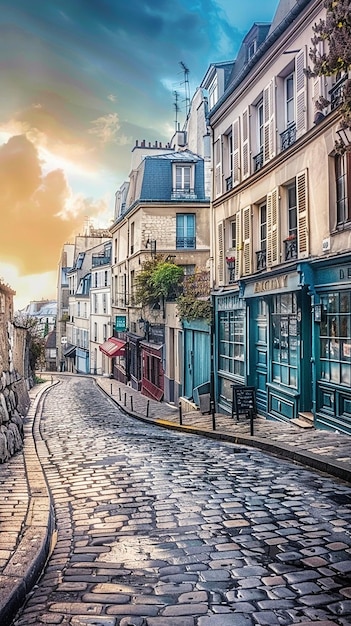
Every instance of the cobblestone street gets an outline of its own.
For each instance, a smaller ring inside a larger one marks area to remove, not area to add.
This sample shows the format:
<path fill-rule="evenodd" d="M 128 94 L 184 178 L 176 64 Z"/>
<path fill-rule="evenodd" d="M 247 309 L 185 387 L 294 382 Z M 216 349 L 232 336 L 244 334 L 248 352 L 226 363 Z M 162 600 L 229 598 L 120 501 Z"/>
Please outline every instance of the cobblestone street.
<path fill-rule="evenodd" d="M 40 426 L 42 440 L 37 450 L 53 497 L 57 528 L 56 544 L 43 575 L 14 621 L 13 626 L 56 624 L 67 626 L 286 626 L 291 624 L 329 626 L 351 625 L 351 486 L 345 482 L 263 453 L 256 449 L 164 429 L 127 417 L 88 378 L 68 377 L 51 388 L 44 401 Z"/>

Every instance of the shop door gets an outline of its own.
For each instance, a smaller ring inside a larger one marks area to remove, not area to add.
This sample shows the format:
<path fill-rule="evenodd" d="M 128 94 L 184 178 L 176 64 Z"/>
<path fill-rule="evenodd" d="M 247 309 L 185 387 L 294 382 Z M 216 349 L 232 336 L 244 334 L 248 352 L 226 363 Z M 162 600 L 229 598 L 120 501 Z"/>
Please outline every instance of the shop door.
<path fill-rule="evenodd" d="M 194 388 L 202 384 L 210 381 L 210 338 L 209 333 L 195 330 L 186 330 L 184 334 L 185 340 L 185 397 L 189 398 L 192 397 Z"/>
<path fill-rule="evenodd" d="M 258 413 L 264 415 L 267 413 L 267 375 L 268 353 L 268 310 L 267 303 L 261 298 L 254 301 L 250 307 L 250 319 L 248 340 L 250 356 L 250 370 L 248 378 L 248 384 L 253 385 L 256 389 L 256 401 Z"/>

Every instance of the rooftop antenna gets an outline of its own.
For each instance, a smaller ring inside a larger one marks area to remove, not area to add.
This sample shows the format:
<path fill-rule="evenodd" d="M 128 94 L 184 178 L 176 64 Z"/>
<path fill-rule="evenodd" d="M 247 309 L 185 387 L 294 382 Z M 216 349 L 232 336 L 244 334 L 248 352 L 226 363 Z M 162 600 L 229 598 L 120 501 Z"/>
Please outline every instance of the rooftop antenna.
<path fill-rule="evenodd" d="M 185 99 L 186 117 L 188 116 L 190 107 L 190 98 L 189 77 L 189 70 L 186 66 L 182 61 L 180 61 L 180 65 L 183 70 L 184 74 L 184 83 L 183 81 L 185 94 Z"/>
<path fill-rule="evenodd" d="M 173 94 L 175 98 L 174 106 L 175 112 L 175 131 L 177 132 L 179 124 L 178 123 L 178 117 L 179 107 L 178 103 L 179 93 L 176 91 L 174 91 Z"/>

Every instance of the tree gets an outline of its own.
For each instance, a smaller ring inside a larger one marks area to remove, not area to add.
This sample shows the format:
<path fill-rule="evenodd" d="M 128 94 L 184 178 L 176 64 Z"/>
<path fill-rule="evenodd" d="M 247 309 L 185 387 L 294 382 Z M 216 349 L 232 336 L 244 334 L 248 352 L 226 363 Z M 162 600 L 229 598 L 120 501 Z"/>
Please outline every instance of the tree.
<path fill-rule="evenodd" d="M 45 340 L 39 328 L 39 321 L 33 317 L 19 313 L 17 313 L 14 318 L 14 325 L 27 330 L 27 340 L 29 365 L 34 377 L 35 369 L 45 369 Z"/>
<path fill-rule="evenodd" d="M 336 75 L 348 72 L 351 66 L 351 19 L 350 0 L 324 0 L 323 4 L 326 9 L 326 19 L 320 19 L 319 23 L 315 23 L 312 29 L 314 34 L 311 40 L 312 46 L 309 52 L 309 56 L 312 62 L 313 66 L 307 68 L 306 72 L 308 76 L 329 76 Z M 351 128 L 351 80 L 346 78 L 342 92 L 342 98 L 340 110 L 342 116 L 341 123 L 342 127 L 347 128 Z M 323 110 L 330 102 L 323 97 L 317 101 L 316 106 L 318 110 Z M 321 52 L 320 46 L 321 42 L 326 43 L 327 51 Z M 338 148 L 343 148 L 339 144 Z"/>
<path fill-rule="evenodd" d="M 136 275 L 135 284 L 136 285 L 135 298 L 136 304 L 147 305 L 152 305 L 164 300 L 175 294 L 181 285 L 184 273 L 182 268 L 175 264 L 163 260 L 162 256 L 158 256 L 143 263 L 141 271 Z"/>

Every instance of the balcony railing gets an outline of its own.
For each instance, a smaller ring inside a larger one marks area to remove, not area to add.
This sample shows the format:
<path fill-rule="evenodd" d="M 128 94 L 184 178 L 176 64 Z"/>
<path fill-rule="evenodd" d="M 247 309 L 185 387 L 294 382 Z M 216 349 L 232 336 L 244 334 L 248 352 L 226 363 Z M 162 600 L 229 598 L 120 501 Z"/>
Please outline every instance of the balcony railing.
<path fill-rule="evenodd" d="M 296 140 L 296 126 L 295 124 L 291 124 L 284 132 L 280 134 L 281 142 L 281 149 L 282 151 L 286 149 L 293 144 Z"/>
<path fill-rule="evenodd" d="M 256 251 L 256 267 L 257 271 L 263 270 L 267 268 L 266 261 L 266 249 L 261 249 L 263 250 Z"/>
<path fill-rule="evenodd" d="M 263 148 L 257 155 L 253 157 L 254 165 L 254 170 L 255 172 L 261 169 L 263 165 Z"/>
<path fill-rule="evenodd" d="M 194 237 L 178 237 L 177 235 L 176 240 L 176 248 L 179 249 L 195 249 L 196 245 L 196 238 Z"/>
<path fill-rule="evenodd" d="M 297 259 L 297 238 L 295 237 L 288 237 L 288 238 L 284 240 L 285 252 L 285 261 L 296 259 Z"/>
<path fill-rule="evenodd" d="M 108 256 L 96 254 L 93 254 L 92 257 L 92 267 L 95 267 L 103 265 L 107 265 L 111 263 L 111 257 L 110 255 Z"/>
<path fill-rule="evenodd" d="M 232 189 L 233 185 L 232 176 L 229 177 L 225 179 L 225 183 L 226 191 L 228 191 Z"/>
<path fill-rule="evenodd" d="M 331 90 L 329 90 L 330 101 L 331 109 L 332 111 L 338 107 L 340 103 L 341 104 L 344 87 L 345 82 L 348 78 L 348 74 L 346 74 L 340 78 L 333 86 Z"/>
<path fill-rule="evenodd" d="M 182 200 L 180 199 L 189 200 L 196 200 L 197 198 L 197 194 L 196 194 L 194 189 L 189 189 L 173 188 L 171 194 L 171 199 L 174 200 Z"/>

